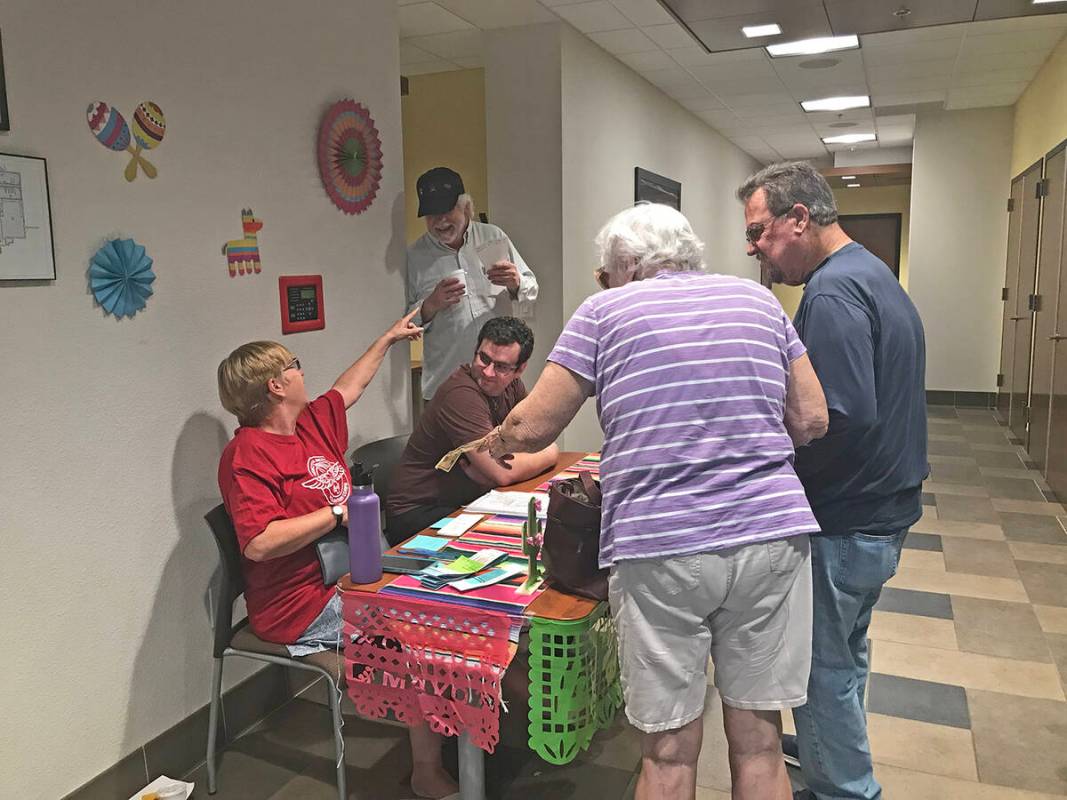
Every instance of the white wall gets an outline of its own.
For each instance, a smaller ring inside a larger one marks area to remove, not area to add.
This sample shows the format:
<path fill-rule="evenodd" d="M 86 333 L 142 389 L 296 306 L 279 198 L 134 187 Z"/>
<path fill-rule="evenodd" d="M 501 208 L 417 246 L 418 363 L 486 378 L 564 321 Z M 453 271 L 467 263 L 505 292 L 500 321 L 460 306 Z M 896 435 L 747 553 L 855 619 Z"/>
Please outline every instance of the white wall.
<path fill-rule="evenodd" d="M 740 183 L 761 165 L 633 71 L 568 26 L 561 26 L 562 55 L 563 279 L 563 321 L 568 320 L 581 302 L 596 289 L 591 273 L 599 264 L 593 238 L 610 216 L 633 204 L 634 167 L 639 166 L 681 182 L 682 210 L 706 245 L 705 258 L 709 271 L 737 275 L 758 280 L 757 263 L 745 254 L 742 207 L 733 195 Z M 588 402 L 563 435 L 566 449 L 597 449 L 602 440 L 593 402 Z"/>
<path fill-rule="evenodd" d="M 552 24 L 486 31 L 483 35 L 486 84 L 485 98 L 489 220 L 505 230 L 538 278 L 539 295 L 531 325 L 535 335 L 535 350 L 523 378 L 528 388 L 532 388 L 562 327 L 561 261 L 562 245 L 562 199 L 560 69 L 559 24 Z"/>
<path fill-rule="evenodd" d="M 202 515 L 218 501 L 216 462 L 234 424 L 218 404 L 214 367 L 236 345 L 255 338 L 280 339 L 277 275 L 322 272 L 326 291 L 326 331 L 284 337 L 304 363 L 310 391 L 322 391 L 402 311 L 404 244 L 397 31 L 394 1 L 322 2 L 313 9 L 281 1 L 212 3 L 207 0 L 73 3 L 13 0 L 3 7 L 3 46 L 12 131 L 0 137 L 0 151 L 47 157 L 58 277 L 54 283 L 0 285 L 0 336 L 5 370 L 0 520 L 5 551 L 0 563 L 0 626 L 6 642 L 0 700 L 7 723 L 0 730 L 0 797 L 59 798 L 207 702 L 210 672 L 208 590 L 218 559 Z M 350 218 L 333 207 L 321 187 L 314 153 L 318 122 L 329 103 L 349 95 L 369 105 L 382 135 L 385 169 L 378 197 L 367 213 Z M 87 290 L 87 261 L 106 237 L 134 237 L 155 260 L 155 294 L 137 317 L 120 321 L 104 315 Z M 149 98 L 163 107 L 169 125 L 163 143 L 148 155 L 160 177 L 127 183 L 122 175 L 129 156 L 106 151 L 91 135 L 84 116 L 92 100 L 107 100 L 129 117 L 138 102 Z M 353 445 L 409 429 L 407 354 L 397 348 L 350 417 Z M 229 278 L 220 245 L 240 235 L 240 209 L 246 205 L 261 217 L 262 275 Z"/>
<path fill-rule="evenodd" d="M 923 319 L 927 343 L 927 389 L 936 390 L 994 391 L 1000 348 L 1001 306 L 1000 294 L 1004 278 L 1007 229 L 1006 199 L 1009 193 L 1013 114 L 1010 107 L 918 115 L 914 143 L 909 264 L 909 292 Z"/>

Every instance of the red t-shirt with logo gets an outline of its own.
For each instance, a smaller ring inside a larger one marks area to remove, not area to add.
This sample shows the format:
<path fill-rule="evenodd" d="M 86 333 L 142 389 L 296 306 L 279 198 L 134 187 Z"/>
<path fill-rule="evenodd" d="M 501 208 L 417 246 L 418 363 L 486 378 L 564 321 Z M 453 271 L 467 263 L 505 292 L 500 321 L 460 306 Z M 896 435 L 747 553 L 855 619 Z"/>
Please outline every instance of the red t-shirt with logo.
<path fill-rule="evenodd" d="M 340 393 L 332 390 L 310 403 L 298 418 L 295 435 L 280 435 L 252 427 L 239 427 L 221 455 L 218 477 L 220 491 L 237 534 L 246 586 L 245 597 L 251 628 L 261 639 L 282 644 L 293 643 L 319 614 L 335 590 L 325 586 L 313 542 L 291 554 L 258 563 L 243 557 L 244 548 L 272 522 L 300 516 L 348 500 L 351 486 L 344 455 L 348 440 L 346 410 Z"/>

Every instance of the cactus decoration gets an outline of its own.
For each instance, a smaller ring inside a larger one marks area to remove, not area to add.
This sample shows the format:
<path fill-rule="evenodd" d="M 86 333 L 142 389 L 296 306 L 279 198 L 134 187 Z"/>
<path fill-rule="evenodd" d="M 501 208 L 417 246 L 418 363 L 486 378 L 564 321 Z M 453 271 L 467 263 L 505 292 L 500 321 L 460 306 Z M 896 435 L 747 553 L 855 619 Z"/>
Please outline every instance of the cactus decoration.
<path fill-rule="evenodd" d="M 540 502 L 534 498 L 529 499 L 527 520 L 523 525 L 523 552 L 528 558 L 527 578 L 522 587 L 522 591 L 530 591 L 541 581 L 541 573 L 538 558 L 543 542 L 542 525 L 536 514 L 540 507 Z"/>

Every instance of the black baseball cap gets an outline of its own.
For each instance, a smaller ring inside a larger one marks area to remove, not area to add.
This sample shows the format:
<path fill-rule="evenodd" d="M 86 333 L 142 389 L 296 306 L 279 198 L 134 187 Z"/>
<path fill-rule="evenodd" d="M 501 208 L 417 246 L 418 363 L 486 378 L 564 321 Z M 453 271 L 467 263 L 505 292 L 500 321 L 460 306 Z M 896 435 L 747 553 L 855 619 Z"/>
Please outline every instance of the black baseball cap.
<path fill-rule="evenodd" d="M 416 184 L 416 190 L 419 198 L 418 217 L 430 215 L 447 213 L 454 208 L 458 199 L 465 191 L 461 175 L 446 167 L 436 167 L 429 170 L 419 177 Z"/>

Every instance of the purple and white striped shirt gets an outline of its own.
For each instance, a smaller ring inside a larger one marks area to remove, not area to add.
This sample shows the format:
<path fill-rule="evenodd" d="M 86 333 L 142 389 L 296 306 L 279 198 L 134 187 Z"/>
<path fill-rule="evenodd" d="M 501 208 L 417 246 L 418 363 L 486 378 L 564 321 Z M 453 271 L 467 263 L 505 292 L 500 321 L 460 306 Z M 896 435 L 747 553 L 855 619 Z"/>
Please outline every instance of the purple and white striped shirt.
<path fill-rule="evenodd" d="M 792 464 L 794 449 L 783 422 L 790 363 L 806 351 L 775 296 L 752 281 L 721 275 L 669 272 L 589 296 L 568 322 L 548 359 L 595 383 L 599 419 L 605 436 L 600 471 L 603 493 L 600 564 L 604 568 L 618 561 L 699 553 L 819 531 Z"/>

